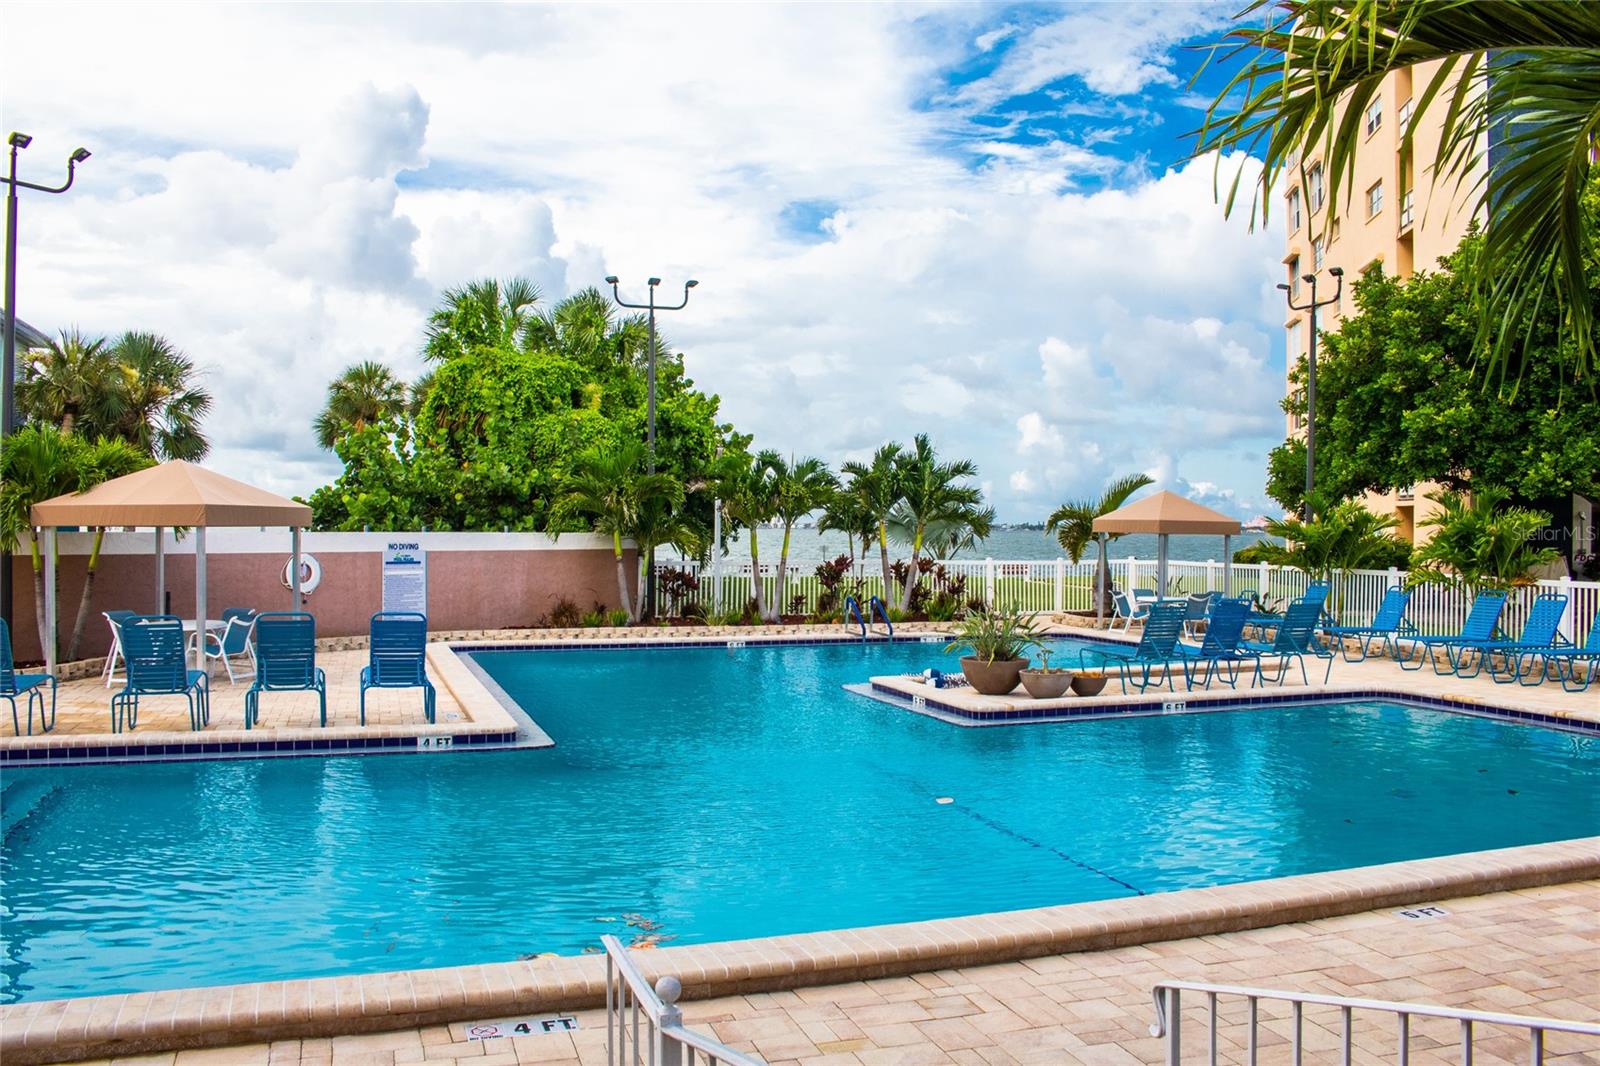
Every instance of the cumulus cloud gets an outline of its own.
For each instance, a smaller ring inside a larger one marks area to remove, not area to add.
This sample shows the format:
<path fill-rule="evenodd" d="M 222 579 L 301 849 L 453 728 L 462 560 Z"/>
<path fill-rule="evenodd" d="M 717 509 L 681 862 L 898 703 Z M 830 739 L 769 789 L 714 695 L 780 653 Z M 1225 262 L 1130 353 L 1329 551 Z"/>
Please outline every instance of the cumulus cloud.
<path fill-rule="evenodd" d="M 551 301 L 615 272 L 635 291 L 649 275 L 701 281 L 686 310 L 661 319 L 699 385 L 722 396 L 724 414 L 763 445 L 840 460 L 927 430 L 945 452 L 976 459 L 1003 519 L 1033 518 L 1121 473 L 1145 469 L 1256 493 L 1264 451 L 1280 433 L 1281 346 L 1268 312 L 1279 241 L 1224 219 L 1214 200 L 1210 160 L 1148 177 L 1092 145 L 950 138 L 951 123 L 988 101 L 1072 77 L 1105 94 L 1112 113 L 1127 109 L 1114 95 L 1169 80 L 1171 43 L 1217 15 L 1213 8 L 1068 8 L 1046 22 L 978 25 L 974 9 L 743 7 L 515 8 L 168 7 L 100 8 L 92 21 L 52 6 L 17 8 L 7 23 L 31 40 L 71 37 L 83 63 L 64 87 L 46 49 L 16 54 L 7 68 L 8 113 L 38 137 L 28 163 L 85 142 L 97 152 L 71 195 L 25 209 L 20 313 L 37 326 L 160 330 L 205 365 L 219 408 L 211 424 L 217 468 L 282 491 L 306 492 L 336 472 L 309 432 L 326 381 L 351 361 L 375 357 L 415 374 L 425 313 L 439 290 L 479 276 L 529 275 Z M 1000 59 L 960 100 L 930 105 L 945 69 L 975 48 Z"/>

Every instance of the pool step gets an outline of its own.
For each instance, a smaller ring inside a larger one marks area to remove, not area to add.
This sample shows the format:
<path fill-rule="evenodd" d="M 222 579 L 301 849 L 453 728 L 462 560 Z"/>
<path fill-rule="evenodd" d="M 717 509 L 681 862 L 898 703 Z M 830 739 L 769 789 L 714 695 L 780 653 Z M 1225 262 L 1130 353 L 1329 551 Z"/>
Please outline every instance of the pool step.
<path fill-rule="evenodd" d="M 30 775 L 8 774 L 4 786 L 0 788 L 0 838 L 9 841 L 14 831 L 21 826 L 49 800 L 61 787 L 46 774 Z"/>

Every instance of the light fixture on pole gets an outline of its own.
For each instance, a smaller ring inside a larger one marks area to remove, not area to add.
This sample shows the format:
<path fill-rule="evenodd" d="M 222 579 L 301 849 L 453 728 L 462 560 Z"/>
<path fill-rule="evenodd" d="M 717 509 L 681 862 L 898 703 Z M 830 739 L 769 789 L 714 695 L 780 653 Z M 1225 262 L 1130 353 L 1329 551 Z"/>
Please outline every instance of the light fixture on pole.
<path fill-rule="evenodd" d="M 685 282 L 683 299 L 676 305 L 657 304 L 655 293 L 662 280 L 658 277 L 648 278 L 648 302 L 643 304 L 625 302 L 620 297 L 618 276 L 610 275 L 604 280 L 613 287 L 614 302 L 621 308 L 648 310 L 647 423 L 648 470 L 653 475 L 656 471 L 656 422 L 657 344 L 655 317 L 657 311 L 675 311 L 686 307 L 690 290 L 699 283 L 692 279 Z M 656 580 L 654 550 L 653 545 L 647 551 L 645 615 L 653 619 L 656 612 Z"/>
<path fill-rule="evenodd" d="M 18 189 L 23 188 L 45 193 L 58 194 L 66 192 L 73 184 L 76 165 L 90 158 L 91 152 L 79 146 L 68 158 L 66 181 L 58 187 L 23 181 L 17 177 L 18 153 L 31 144 L 32 136 L 14 131 L 8 136 L 9 156 L 9 173 L 3 179 L 7 185 L 7 192 L 3 342 L 3 365 L 0 369 L 0 447 L 15 429 L 16 341 L 17 316 L 16 309 L 16 254 L 18 223 Z M 10 544 L 0 545 L 0 615 L 9 623 L 13 623 L 12 556 Z"/>
<path fill-rule="evenodd" d="M 1309 521 L 1312 516 L 1311 496 L 1314 488 L 1315 466 L 1315 403 L 1317 336 L 1317 310 L 1337 304 L 1341 300 L 1343 271 L 1341 267 L 1332 267 L 1327 271 L 1336 281 L 1336 293 L 1327 300 L 1319 302 L 1316 295 L 1317 277 L 1315 273 L 1303 274 L 1302 279 L 1310 286 L 1310 301 L 1304 304 L 1295 304 L 1291 285 L 1281 282 L 1277 287 L 1285 292 L 1290 310 L 1309 312 L 1308 366 L 1306 390 L 1307 413 L 1306 418 L 1306 468 L 1305 497 L 1302 510 L 1304 518 Z"/>

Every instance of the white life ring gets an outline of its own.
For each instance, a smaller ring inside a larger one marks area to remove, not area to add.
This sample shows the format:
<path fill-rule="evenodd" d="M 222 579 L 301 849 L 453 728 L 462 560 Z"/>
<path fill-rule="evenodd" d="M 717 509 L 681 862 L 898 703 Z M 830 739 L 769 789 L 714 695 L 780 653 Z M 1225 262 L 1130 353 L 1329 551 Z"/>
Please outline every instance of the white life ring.
<path fill-rule="evenodd" d="M 320 584 L 322 573 L 320 565 L 316 558 L 310 554 L 302 553 L 300 557 L 301 564 L 300 587 L 301 594 L 308 596 L 313 593 Z M 294 563 L 292 555 L 284 564 L 280 579 L 284 589 L 292 589 L 291 580 L 291 573 Z"/>

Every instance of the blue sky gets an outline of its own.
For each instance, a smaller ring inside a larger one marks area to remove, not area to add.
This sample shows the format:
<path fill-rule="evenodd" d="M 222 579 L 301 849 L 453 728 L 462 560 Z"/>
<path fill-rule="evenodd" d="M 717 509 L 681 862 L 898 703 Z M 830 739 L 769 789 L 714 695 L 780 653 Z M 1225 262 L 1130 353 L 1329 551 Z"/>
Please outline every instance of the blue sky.
<path fill-rule="evenodd" d="M 36 326 L 160 330 L 199 360 L 219 398 L 214 465 L 279 490 L 307 492 L 336 471 L 309 431 L 324 383 L 350 362 L 373 357 L 415 374 L 423 319 L 439 290 L 477 276 L 527 274 L 552 301 L 615 272 L 636 288 L 647 275 L 701 280 L 690 307 L 664 324 L 696 379 L 760 445 L 839 461 L 926 430 L 946 452 L 974 457 L 1002 519 L 1027 520 L 1133 469 L 1227 509 L 1261 511 L 1264 454 L 1281 436 L 1281 313 L 1274 299 L 1282 237 L 1224 218 L 1213 197 L 1213 160 L 1188 163 L 1186 140 L 1217 80 L 1189 88 L 1200 55 L 1182 47 L 1225 27 L 1228 8 L 1197 4 L 739 6 L 155 6 L 101 9 L 93 21 L 45 4 L 11 8 L 7 24 L 34 41 L 72 41 L 78 72 L 64 83 L 51 66 L 58 47 L 35 48 L 8 66 L 4 122 L 37 136 L 26 163 L 47 169 L 80 142 L 96 151 L 72 196 L 25 211 L 20 313 Z"/>

